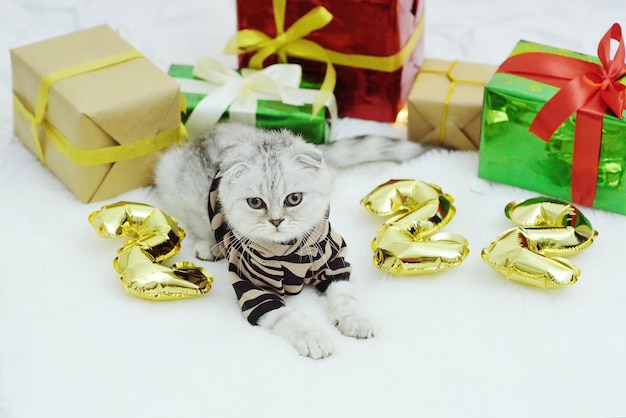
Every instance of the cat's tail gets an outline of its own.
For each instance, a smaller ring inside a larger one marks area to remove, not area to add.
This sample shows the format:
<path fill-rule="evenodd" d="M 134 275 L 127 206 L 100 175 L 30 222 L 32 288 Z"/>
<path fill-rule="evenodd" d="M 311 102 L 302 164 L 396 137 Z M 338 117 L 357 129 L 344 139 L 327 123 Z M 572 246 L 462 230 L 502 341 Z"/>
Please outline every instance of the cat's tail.
<path fill-rule="evenodd" d="M 364 135 L 340 139 L 327 144 L 317 145 L 323 152 L 324 159 L 328 165 L 337 168 L 342 168 L 372 162 L 391 161 L 400 162 L 409 160 L 418 156 L 426 151 L 427 147 L 411 141 L 383 136 L 371 135 Z"/>

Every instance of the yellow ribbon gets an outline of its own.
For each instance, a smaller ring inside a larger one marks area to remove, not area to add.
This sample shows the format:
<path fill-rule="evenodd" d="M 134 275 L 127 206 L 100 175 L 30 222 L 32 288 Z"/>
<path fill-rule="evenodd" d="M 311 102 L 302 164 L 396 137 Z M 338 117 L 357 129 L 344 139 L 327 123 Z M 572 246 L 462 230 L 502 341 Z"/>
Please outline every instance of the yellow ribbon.
<path fill-rule="evenodd" d="M 328 95 L 333 92 L 336 82 L 336 74 L 333 64 L 387 72 L 395 71 L 402 66 L 413 52 L 423 32 L 424 26 L 424 19 L 423 14 L 417 27 L 403 48 L 396 54 L 381 57 L 356 54 L 346 54 L 326 49 L 316 43 L 302 38 L 310 33 L 327 25 L 333 18 L 332 14 L 322 6 L 316 7 L 295 22 L 285 31 L 284 26 L 286 4 L 287 0 L 273 0 L 273 10 L 277 36 L 273 38 L 263 32 L 252 29 L 245 29 L 238 31 L 236 35 L 229 40 L 225 48 L 225 54 L 240 54 L 257 51 L 251 58 L 249 64 L 250 68 L 261 68 L 265 59 L 273 54 L 277 54 L 280 62 L 286 62 L 286 57 L 291 56 L 326 63 L 326 74 L 318 96 L 315 101 L 312 112 L 316 114 L 322 109 Z"/>
<path fill-rule="evenodd" d="M 448 114 L 449 109 L 449 105 L 456 83 L 463 83 L 479 85 L 486 85 L 485 81 L 478 80 L 464 79 L 454 77 L 452 73 L 458 61 L 454 60 L 446 71 L 442 70 L 421 69 L 419 73 L 425 73 L 442 74 L 446 76 L 451 83 L 445 98 L 442 113 L 439 138 L 440 140 L 440 145 L 444 146 Z"/>
<path fill-rule="evenodd" d="M 40 82 L 34 108 L 34 112 L 30 112 L 14 93 L 13 102 L 16 111 L 26 117 L 31 123 L 31 134 L 34 140 L 35 151 L 40 161 L 45 165 L 46 161 L 38 129 L 42 127 L 47 137 L 56 148 L 67 157 L 80 165 L 91 166 L 132 159 L 144 156 L 167 146 L 185 136 L 184 128 L 178 127 L 130 144 L 120 145 L 91 150 L 82 149 L 74 145 L 53 126 L 44 119 L 48 104 L 49 92 L 53 84 L 64 79 L 85 73 L 98 70 L 131 60 L 144 57 L 141 53 L 134 49 L 124 52 L 55 71 L 44 76 Z"/>

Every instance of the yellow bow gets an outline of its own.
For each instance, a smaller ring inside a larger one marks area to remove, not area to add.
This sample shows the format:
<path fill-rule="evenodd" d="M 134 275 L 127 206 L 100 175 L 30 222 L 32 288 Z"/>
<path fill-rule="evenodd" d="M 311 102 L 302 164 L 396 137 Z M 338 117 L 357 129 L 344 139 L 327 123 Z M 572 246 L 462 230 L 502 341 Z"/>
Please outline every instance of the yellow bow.
<path fill-rule="evenodd" d="M 257 51 L 250 60 L 249 67 L 258 69 L 262 68 L 264 60 L 274 53 L 278 54 L 280 62 L 286 62 L 286 55 L 326 62 L 326 74 L 319 92 L 313 104 L 313 115 L 317 114 L 323 107 L 329 96 L 333 92 L 336 81 L 336 72 L 325 49 L 316 43 L 302 38 L 314 31 L 327 25 L 333 18 L 331 13 L 320 5 L 298 20 L 285 31 L 284 24 L 286 0 L 274 0 L 274 14 L 277 31 L 277 38 L 272 38 L 264 33 L 257 30 L 245 29 L 237 33 L 227 44 L 225 52 L 231 54 L 239 54 L 253 51 Z"/>

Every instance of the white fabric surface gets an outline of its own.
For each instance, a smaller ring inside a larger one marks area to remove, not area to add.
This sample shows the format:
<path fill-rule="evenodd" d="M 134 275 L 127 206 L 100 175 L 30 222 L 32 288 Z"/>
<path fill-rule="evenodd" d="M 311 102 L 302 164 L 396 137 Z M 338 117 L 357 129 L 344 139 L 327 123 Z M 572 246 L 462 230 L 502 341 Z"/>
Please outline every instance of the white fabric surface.
<path fill-rule="evenodd" d="M 89 417 L 233 417 L 256 416 L 297 417 L 379 416 L 478 417 L 610 417 L 626 416 L 626 282 L 624 272 L 626 216 L 582 207 L 599 234 L 595 244 L 572 259 L 583 271 L 578 283 L 569 289 L 544 291 L 507 281 L 480 259 L 480 250 L 511 225 L 502 213 L 507 202 L 537 195 L 531 192 L 478 179 L 476 153 L 434 150 L 407 164 L 376 164 L 340 172 L 333 195 L 331 221 L 348 242 L 354 281 L 364 309 L 380 322 L 380 335 L 369 341 L 357 341 L 340 335 L 327 321 L 322 303 L 311 290 L 287 300 L 321 322 L 336 342 L 336 354 L 320 362 L 299 356 L 286 341 L 244 321 L 226 276 L 226 263 L 197 262 L 217 277 L 212 291 L 201 298 L 156 304 L 128 296 L 120 286 L 111 262 L 123 242 L 97 237 L 86 217 L 104 204 L 124 200 L 158 204 L 150 187 L 136 190 L 105 202 L 82 204 L 12 135 L 11 79 L 8 49 L 106 22 L 165 71 L 170 63 L 192 63 L 200 56 L 214 56 L 233 66 L 236 58 L 222 55 L 222 47 L 235 30 L 235 0 L 189 0 L 183 3 L 160 0 L 3 0 L 0 15 L 0 163 L 0 418 Z M 426 57 L 499 64 L 521 38 L 594 55 L 599 39 L 615 20 L 626 26 L 626 7 L 623 0 L 568 0 L 486 1 L 442 0 L 426 2 Z M 436 183 L 456 199 L 457 216 L 446 229 L 468 237 L 471 252 L 462 266 L 433 277 L 394 278 L 373 267 L 369 244 L 380 221 L 359 206 L 359 200 L 378 184 L 392 178 L 414 178 Z M 373 132 L 404 134 L 403 128 L 356 120 L 343 120 L 336 130 L 337 137 Z M 188 241 L 176 259 L 194 261 Z"/>

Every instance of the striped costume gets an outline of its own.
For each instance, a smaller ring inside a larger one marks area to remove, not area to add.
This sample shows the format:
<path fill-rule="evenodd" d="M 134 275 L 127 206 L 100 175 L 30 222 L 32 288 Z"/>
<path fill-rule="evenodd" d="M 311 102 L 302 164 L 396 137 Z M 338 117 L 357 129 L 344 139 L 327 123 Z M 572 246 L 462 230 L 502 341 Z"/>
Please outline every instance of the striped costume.
<path fill-rule="evenodd" d="M 222 252 L 229 261 L 229 275 L 244 316 L 251 324 L 256 325 L 260 317 L 267 312 L 284 306 L 284 296 L 299 294 L 305 285 L 314 285 L 321 293 L 327 289 L 331 281 L 348 280 L 351 269 L 349 263 L 344 259 L 347 249 L 344 239 L 332 230 L 327 216 L 313 234 L 305 240 L 286 244 L 262 243 L 250 243 L 240 239 L 235 232 L 231 230 L 225 221 L 219 199 L 219 184 L 222 176 L 218 173 L 211 186 L 209 198 L 208 211 L 214 233 Z"/>

